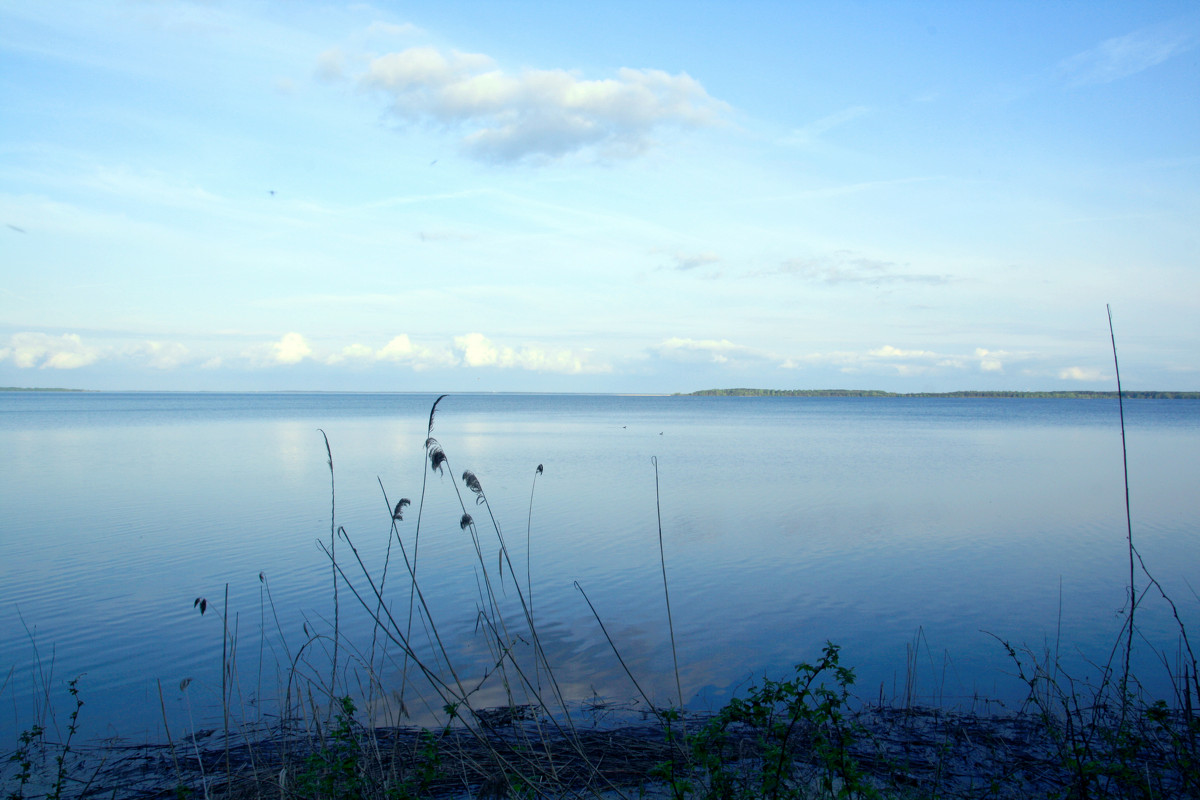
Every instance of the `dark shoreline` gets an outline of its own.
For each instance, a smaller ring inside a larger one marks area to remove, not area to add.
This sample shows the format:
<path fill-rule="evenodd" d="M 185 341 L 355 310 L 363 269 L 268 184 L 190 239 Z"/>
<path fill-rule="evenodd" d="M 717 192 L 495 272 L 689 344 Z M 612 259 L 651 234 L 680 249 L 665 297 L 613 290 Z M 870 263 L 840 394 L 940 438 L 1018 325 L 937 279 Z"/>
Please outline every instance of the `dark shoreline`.
<path fill-rule="evenodd" d="M 68 760 L 65 796 L 123 798 L 223 797 L 227 798 L 337 796 L 390 789 L 396 796 L 441 798 L 504 797 L 518 788 L 538 784 L 542 797 L 664 798 L 708 796 L 710 776 L 689 756 L 687 739 L 655 719 L 613 728 L 584 726 L 555 734 L 536 721 L 500 720 L 472 733 L 464 728 L 366 727 L 356 724 L 342 736 L 308 726 L 223 732 L 211 729 L 186 734 L 171 744 L 148 745 L 116 740 L 76 748 Z M 961 712 L 929 707 L 865 706 L 845 719 L 852 736 L 838 745 L 841 757 L 854 760 L 863 787 L 870 786 L 881 798 L 1014 798 L 1064 796 L 1080 784 L 1064 744 L 1061 723 L 1032 709 L 997 714 Z M 1138 788 L 1168 792 L 1189 791 L 1196 776 L 1175 761 L 1181 754 L 1167 746 L 1137 748 L 1137 753 L 1120 752 L 1114 742 L 1096 747 L 1097 767 L 1129 769 Z M 744 789 L 753 786 L 763 768 L 762 730 L 734 728 L 717 753 L 723 775 Z M 788 753 L 798 785 L 815 785 L 827 765 L 811 746 L 815 731 L 802 724 Z M 1155 726 L 1134 725 L 1148 739 L 1186 737 L 1196 723 L 1178 712 Z M 686 720 L 693 733 L 712 717 L 688 714 Z M 1117 786 L 1093 786 L 1101 796 L 1126 797 Z M 672 792 L 668 774 L 680 781 Z"/>

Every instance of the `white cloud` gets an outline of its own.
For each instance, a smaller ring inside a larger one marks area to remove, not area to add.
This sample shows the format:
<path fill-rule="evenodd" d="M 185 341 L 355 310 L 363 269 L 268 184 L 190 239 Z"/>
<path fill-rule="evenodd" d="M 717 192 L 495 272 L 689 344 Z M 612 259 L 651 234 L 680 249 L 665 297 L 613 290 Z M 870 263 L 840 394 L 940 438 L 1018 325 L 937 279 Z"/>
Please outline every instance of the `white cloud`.
<path fill-rule="evenodd" d="M 407 334 L 402 334 L 395 337 L 379 350 L 375 357 L 382 360 L 389 360 L 402 361 L 411 359 L 416 353 L 416 350 Z"/>
<path fill-rule="evenodd" d="M 586 80 L 567 70 L 527 69 L 514 74 L 501 70 L 489 56 L 421 46 L 373 58 L 359 80 L 363 86 L 383 92 L 390 98 L 392 113 L 406 121 L 430 120 L 464 130 L 463 147 L 474 157 L 489 161 L 510 162 L 530 158 L 556 158 L 592 147 L 607 155 L 635 155 L 650 146 L 652 132 L 664 126 L 697 127 L 716 123 L 729 106 L 709 96 L 701 84 L 685 73 L 673 75 L 660 70 L 621 68 L 614 79 Z"/>
<path fill-rule="evenodd" d="M 300 362 L 312 354 L 312 349 L 301 334 L 294 332 L 289 332 L 278 342 L 270 346 L 272 360 L 277 364 L 286 365 L 292 365 Z"/>
<path fill-rule="evenodd" d="M 461 363 L 468 367 L 483 367 L 516 368 L 545 373 L 570 374 L 611 373 L 611 365 L 593 362 L 588 351 L 581 353 L 562 348 L 545 349 L 529 345 L 519 350 L 508 347 L 494 345 L 488 338 L 479 333 L 470 333 L 465 335 L 454 337 L 454 345 L 461 358 Z"/>
<path fill-rule="evenodd" d="M 1107 380 L 1107 376 L 1105 376 L 1101 370 L 1094 368 L 1084 368 L 1073 366 L 1062 369 L 1058 373 L 1058 378 L 1065 380 L 1071 380 L 1089 382 L 1094 382 Z"/>
<path fill-rule="evenodd" d="M 56 337 L 47 334 L 30 332 L 12 334 L 8 347 L 0 348 L 0 361 L 10 359 L 19 368 L 75 369 L 95 363 L 101 356 L 101 349 L 84 344 L 80 336 L 73 334 L 66 334 Z"/>
<path fill-rule="evenodd" d="M 437 349 L 416 345 L 412 342 L 407 334 L 400 334 L 389 341 L 386 345 L 375 352 L 373 356 L 375 360 L 407 364 L 417 371 L 438 366 L 454 366 L 458 360 L 453 353 L 445 349 Z"/>
<path fill-rule="evenodd" d="M 310 357 L 331 366 L 343 365 L 360 367 L 387 363 L 404 366 L 419 371 L 441 367 L 455 367 L 517 369 L 564 374 L 611 373 L 611 365 L 597 362 L 591 350 L 573 351 L 568 349 L 526 346 L 519 349 L 496 345 L 480 332 L 453 337 L 451 345 L 440 347 L 417 344 L 406 334 L 399 334 L 377 349 L 367 344 L 353 343 L 330 355 L 320 356 L 303 336 L 294 332 L 286 335 L 277 342 L 254 347 L 242 354 L 254 366 L 292 365 Z M 221 366 L 217 359 L 214 364 L 204 366 Z"/>
<path fill-rule="evenodd" d="M 888 359 L 907 358 L 928 359 L 937 357 L 937 354 L 930 351 L 916 350 L 904 350 L 888 345 L 884 346 L 873 350 L 868 351 L 868 355 L 879 358 Z"/>
<path fill-rule="evenodd" d="M 976 348 L 975 355 L 979 362 L 979 367 L 982 371 L 989 372 L 998 372 L 1003 371 L 1003 364 L 1000 358 L 1006 354 L 990 351 L 984 348 Z"/>
<path fill-rule="evenodd" d="M 146 341 L 135 345 L 127 349 L 126 353 L 136 359 L 144 361 L 150 367 L 163 370 L 175 368 L 186 362 L 189 358 L 189 349 L 180 343 L 170 342 Z"/>
<path fill-rule="evenodd" d="M 494 366 L 500 361 L 501 357 L 500 351 L 485 337 L 477 332 L 454 338 L 455 347 L 461 351 L 464 365 L 471 367 Z"/>
<path fill-rule="evenodd" d="M 1165 25 L 1142 29 L 1123 36 L 1107 39 L 1095 47 L 1066 59 L 1060 63 L 1060 68 L 1069 78 L 1071 84 L 1076 86 L 1109 83 L 1153 67 L 1190 48 L 1194 43 L 1192 37 L 1185 31 Z"/>

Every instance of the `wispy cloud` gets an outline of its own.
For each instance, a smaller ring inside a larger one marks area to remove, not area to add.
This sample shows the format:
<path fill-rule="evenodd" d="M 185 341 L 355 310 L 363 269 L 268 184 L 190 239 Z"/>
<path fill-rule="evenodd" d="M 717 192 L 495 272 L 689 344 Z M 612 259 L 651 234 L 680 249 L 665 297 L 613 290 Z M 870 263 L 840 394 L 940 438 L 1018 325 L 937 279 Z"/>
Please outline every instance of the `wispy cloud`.
<path fill-rule="evenodd" d="M 1157 25 L 1138 30 L 1123 36 L 1107 39 L 1096 46 L 1066 59 L 1058 66 L 1070 84 L 1076 86 L 1109 83 L 1135 74 L 1158 65 L 1194 46 L 1197 38 L 1188 32 L 1166 25 Z"/>
<path fill-rule="evenodd" d="M 367 27 L 366 32 L 369 35 L 375 35 L 393 37 L 408 37 L 423 34 L 424 32 L 421 28 L 411 23 L 393 23 L 381 21 L 374 21 Z"/>
<path fill-rule="evenodd" d="M 812 144 L 819 140 L 825 133 L 870 113 L 871 109 L 867 106 L 855 105 L 824 117 L 800 128 L 794 130 L 783 140 L 784 144 L 803 146 Z"/>
<path fill-rule="evenodd" d="M 671 337 L 649 349 L 653 354 L 670 361 L 688 363 L 709 363 L 727 365 L 739 362 L 779 362 L 779 357 L 768 352 L 747 346 L 737 344 L 727 339 L 698 339 Z"/>
<path fill-rule="evenodd" d="M 1024 360 L 1029 356 L 984 348 L 975 348 L 969 353 L 950 353 L 919 349 L 898 348 L 891 344 L 858 351 L 839 351 L 811 353 L 790 357 L 781 365 L 788 369 L 800 369 L 811 366 L 832 366 L 847 374 L 874 374 L 910 376 L 966 372 L 1003 372 L 1006 362 Z"/>
<path fill-rule="evenodd" d="M 988 372 L 1002 372 L 1006 361 L 1023 360 L 1026 356 L 983 348 L 964 353 L 950 353 L 919 349 L 900 348 L 889 344 L 863 350 L 845 350 L 786 355 L 735 343 L 727 339 L 695 339 L 672 337 L 651 348 L 651 352 L 662 359 L 680 363 L 709 364 L 732 367 L 765 366 L 788 370 L 798 370 L 811 367 L 832 368 L 847 374 L 872 374 L 892 376 L 912 376 L 955 373 Z"/>
<path fill-rule="evenodd" d="M 479 237 L 477 234 L 448 229 L 431 229 L 418 231 L 417 237 L 423 242 L 439 242 L 443 241 L 464 242 L 475 240 Z"/>
<path fill-rule="evenodd" d="M 721 258 L 714 253 L 708 252 L 702 253 L 677 253 L 672 256 L 673 269 L 681 271 L 692 271 L 702 267 L 707 267 L 720 263 Z"/>
<path fill-rule="evenodd" d="M 191 360 L 191 353 L 185 345 L 177 342 L 146 341 L 127 347 L 124 352 L 125 355 L 154 369 L 163 370 L 174 369 L 187 363 Z"/>
<path fill-rule="evenodd" d="M 342 50 L 336 46 L 319 54 L 315 67 L 315 73 L 318 78 L 329 81 L 338 81 L 346 78 L 346 57 Z"/>
<path fill-rule="evenodd" d="M 486 55 L 443 50 L 423 45 L 373 58 L 358 79 L 360 86 L 383 93 L 391 102 L 391 114 L 408 123 L 431 121 L 463 131 L 462 146 L 473 157 L 492 162 L 515 162 L 533 158 L 554 159 L 590 148 L 605 156 L 633 156 L 650 147 L 654 131 L 667 127 L 693 128 L 715 124 L 728 109 L 728 105 L 710 96 L 701 84 L 685 73 L 671 74 L 661 70 L 621 68 L 615 77 L 589 80 L 563 69 L 528 69 L 513 73 L 501 69 Z M 334 71 L 334 54 L 324 55 L 318 70 Z"/>
<path fill-rule="evenodd" d="M 908 265 L 859 255 L 847 250 L 840 250 L 823 256 L 788 259 L 775 268 L 755 273 L 761 275 L 789 275 L 809 282 L 833 285 L 851 283 L 875 285 L 893 283 L 945 284 L 951 281 L 950 276 L 912 271 Z"/>
<path fill-rule="evenodd" d="M 1068 380 L 1086 382 L 1096 382 L 1111 379 L 1102 372 L 1102 370 L 1095 368 L 1088 368 L 1073 366 L 1059 370 L 1058 377 L 1063 380 Z"/>

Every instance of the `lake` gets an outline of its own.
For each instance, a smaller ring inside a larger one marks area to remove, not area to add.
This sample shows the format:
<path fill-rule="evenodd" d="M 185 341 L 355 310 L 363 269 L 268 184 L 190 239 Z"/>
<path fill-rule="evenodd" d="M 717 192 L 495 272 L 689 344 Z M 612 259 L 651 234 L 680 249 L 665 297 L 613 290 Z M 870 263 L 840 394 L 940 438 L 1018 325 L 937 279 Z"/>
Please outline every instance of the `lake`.
<path fill-rule="evenodd" d="M 715 707 L 762 676 L 785 677 L 794 663 L 817 659 L 826 640 L 841 645 L 842 664 L 856 668 L 858 696 L 1000 710 L 1017 707 L 1024 693 L 1000 642 L 1057 652 L 1064 666 L 1083 675 L 1088 661 L 1106 661 L 1121 630 L 1128 572 L 1120 426 L 1116 400 L 893 398 L 745 398 L 480 394 L 448 396 L 439 405 L 433 433 L 449 459 L 443 474 L 428 473 L 416 571 L 431 619 L 417 618 L 412 641 L 431 648 L 431 621 L 466 682 L 479 682 L 496 659 L 487 642 L 485 580 L 508 605 L 529 594 L 542 648 L 569 700 L 622 703 L 639 697 L 578 587 L 583 589 L 643 692 L 658 704 L 677 700 L 660 556 L 659 514 L 683 700 L 693 708 Z M 348 548 L 352 541 L 376 581 L 389 557 L 384 596 L 393 614 L 407 620 L 410 592 L 389 510 L 402 497 L 412 499 L 396 529 L 411 555 L 426 463 L 424 444 L 433 394 L 0 393 L 0 592 L 0 742 L 9 742 L 52 707 L 61 728 L 71 708 L 65 682 L 79 676 L 81 736 L 149 740 L 219 721 L 224 640 L 231 702 L 242 719 L 275 714 L 289 681 L 327 669 L 335 617 L 333 570 L 320 545 L 340 526 L 350 539 L 337 539 L 341 686 L 351 690 L 373 674 L 381 695 L 394 694 L 404 667 L 396 644 L 384 644 L 346 582 L 370 591 Z M 1200 401 L 1135 400 L 1125 402 L 1134 542 L 1189 626 L 1200 620 L 1193 580 L 1199 564 Z M 1136 673 L 1150 694 L 1168 691 L 1166 668 L 1178 651 L 1178 629 L 1165 604 L 1152 592 L 1138 609 Z M 489 504 L 479 506 L 460 478 L 465 469 L 476 473 Z M 426 692 L 405 701 L 415 718 L 440 705 Z M 475 518 L 481 558 L 460 522 L 464 509 Z M 501 566 L 495 526 L 503 532 L 511 563 Z M 392 721 L 396 704 L 380 703 L 376 719 Z M 332 480 L 321 431 L 328 437 L 334 467 Z M 478 696 L 504 699 L 490 684 Z"/>

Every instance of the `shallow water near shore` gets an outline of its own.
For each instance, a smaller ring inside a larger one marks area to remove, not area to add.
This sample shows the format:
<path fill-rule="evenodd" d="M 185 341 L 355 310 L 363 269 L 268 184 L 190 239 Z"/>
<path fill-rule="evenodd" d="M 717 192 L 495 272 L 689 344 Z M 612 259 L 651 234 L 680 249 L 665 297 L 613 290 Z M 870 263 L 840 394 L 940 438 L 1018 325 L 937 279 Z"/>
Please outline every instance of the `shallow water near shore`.
<path fill-rule="evenodd" d="M 1087 661 L 1105 661 L 1119 633 L 1128 577 L 1120 431 L 1115 400 L 909 398 L 719 398 L 453 394 L 440 404 L 434 433 L 449 457 L 450 470 L 429 478 L 421 535 L 420 580 L 452 649 L 466 659 L 478 653 L 476 573 L 453 484 L 467 468 L 478 475 L 525 587 L 527 524 L 533 605 L 542 642 L 568 697 L 625 700 L 635 693 L 574 583 L 584 588 L 642 686 L 655 702 L 674 703 L 675 686 L 660 568 L 654 463 L 657 458 L 663 537 L 684 699 L 695 708 L 716 706 L 763 674 L 779 676 L 836 641 L 864 699 L 914 694 L 919 701 L 970 707 L 983 697 L 1015 706 L 1024 694 L 997 638 L 1057 652 L 1064 665 L 1083 673 Z M 399 532 L 410 542 L 425 462 L 423 446 L 433 395 L 369 394 L 2 393 L 0 399 L 1 500 L 6 524 L 0 543 L 0 671 L 8 677 L 0 696 L 0 742 L 12 742 L 46 704 L 45 683 L 61 724 L 70 710 L 64 683 L 81 673 L 81 736 L 161 739 L 165 718 L 174 731 L 219 719 L 223 610 L 237 640 L 237 713 L 246 719 L 273 712 L 294 649 L 333 620 L 333 576 L 317 541 L 331 541 L 331 488 L 322 429 L 334 455 L 335 515 L 373 570 L 382 565 L 390 530 L 388 499 L 413 499 Z M 1133 535 L 1144 558 L 1191 626 L 1200 616 L 1189 581 L 1200 563 L 1197 492 L 1200 401 L 1127 401 Z M 1167 672 L 1152 646 L 1173 657 L 1178 632 L 1167 608 L 1150 595 L 1139 610 L 1138 676 L 1152 695 L 1168 691 Z M 339 614 L 341 636 L 365 651 L 372 639 L 371 620 L 342 585 Z M 400 571 L 391 572 L 389 602 L 408 610 Z M 206 597 L 207 615 L 192 605 Z"/>

